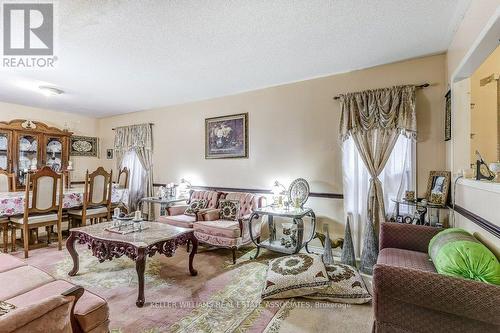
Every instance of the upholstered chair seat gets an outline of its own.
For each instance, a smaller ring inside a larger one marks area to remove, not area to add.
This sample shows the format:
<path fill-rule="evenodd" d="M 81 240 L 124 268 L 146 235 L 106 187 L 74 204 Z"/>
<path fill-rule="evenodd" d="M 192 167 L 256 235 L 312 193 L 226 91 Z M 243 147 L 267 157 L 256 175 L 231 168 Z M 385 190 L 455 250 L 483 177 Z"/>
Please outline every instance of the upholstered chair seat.
<path fill-rule="evenodd" d="M 186 205 L 180 205 L 169 207 L 168 206 L 167 210 L 168 215 L 159 217 L 158 220 L 160 222 L 179 227 L 189 228 L 193 228 L 194 223 L 202 219 L 202 215 L 203 213 L 217 208 L 219 200 L 222 196 L 222 192 L 212 191 L 192 191 L 189 199 Z M 205 209 L 199 210 L 196 214 L 192 215 L 188 215 L 184 214 L 186 210 L 192 202 L 203 199 L 207 201 L 207 205 Z"/>
<path fill-rule="evenodd" d="M 28 224 L 56 221 L 58 220 L 58 214 L 45 214 L 41 215 L 36 215 L 28 216 L 27 221 Z M 22 216 L 20 217 L 14 217 L 10 219 L 12 223 L 21 224 L 21 226 L 24 222 L 24 218 Z"/>
<path fill-rule="evenodd" d="M 196 216 L 181 214 L 182 215 L 167 216 L 163 216 L 159 218 L 159 220 L 165 223 L 170 225 L 175 226 L 186 228 L 192 228 L 197 219 Z"/>
<path fill-rule="evenodd" d="M 108 210 L 108 208 L 106 207 L 98 207 L 94 208 L 86 209 L 87 215 L 106 214 L 107 214 Z M 73 209 L 68 211 L 68 214 L 81 216 L 83 213 L 83 209 L 75 210 Z"/>
<path fill-rule="evenodd" d="M 215 209 L 209 210 L 201 214 L 203 221 L 196 222 L 193 226 L 195 236 L 201 242 L 213 246 L 232 249 L 233 263 L 236 263 L 236 249 L 251 243 L 249 228 L 249 219 L 254 209 L 258 208 L 262 206 L 262 197 L 250 193 L 230 192 L 225 195 L 225 199 L 231 201 L 237 201 L 239 204 L 239 210 L 235 220 L 222 219 L 220 209 Z M 260 238 L 260 233 L 262 218 L 252 220 L 252 229 L 256 238 Z"/>

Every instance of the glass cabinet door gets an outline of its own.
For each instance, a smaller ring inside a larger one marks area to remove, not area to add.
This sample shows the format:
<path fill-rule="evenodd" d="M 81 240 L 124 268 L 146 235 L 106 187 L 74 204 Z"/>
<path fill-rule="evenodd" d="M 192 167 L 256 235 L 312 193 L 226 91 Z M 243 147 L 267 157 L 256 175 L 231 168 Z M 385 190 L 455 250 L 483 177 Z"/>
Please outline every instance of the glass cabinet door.
<path fill-rule="evenodd" d="M 8 164 L 9 142 L 9 138 L 7 133 L 1 133 L 0 131 L 0 168 L 4 170 L 8 170 Z"/>
<path fill-rule="evenodd" d="M 47 166 L 51 167 L 53 171 L 60 172 L 62 169 L 62 158 L 63 146 L 61 138 L 53 137 L 49 137 L 47 140 L 47 144 L 45 148 L 45 162 Z"/>
<path fill-rule="evenodd" d="M 38 167 L 38 137 L 31 135 L 20 135 L 18 145 L 18 151 L 19 149 L 18 158 L 18 173 L 19 181 L 21 185 L 25 185 L 25 177 L 26 173 L 30 170 L 36 170 Z"/>

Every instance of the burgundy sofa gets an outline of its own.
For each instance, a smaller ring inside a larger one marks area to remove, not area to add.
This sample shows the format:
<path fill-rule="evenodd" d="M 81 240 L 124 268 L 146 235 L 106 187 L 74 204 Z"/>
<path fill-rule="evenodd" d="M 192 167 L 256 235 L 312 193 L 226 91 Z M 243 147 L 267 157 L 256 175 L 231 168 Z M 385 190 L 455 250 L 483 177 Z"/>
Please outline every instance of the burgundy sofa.
<path fill-rule="evenodd" d="M 441 230 L 436 228 L 387 222 L 381 225 L 380 236 L 380 251 L 377 263 L 374 268 L 373 279 L 374 305 L 374 332 L 500 332 L 500 286 L 438 274 L 427 253 L 429 241 Z"/>
<path fill-rule="evenodd" d="M 100 297 L 92 293 L 63 280 L 57 280 L 45 272 L 32 266 L 27 265 L 24 261 L 6 254 L 0 254 L 0 300 L 15 305 L 15 309 L 0 317 L 0 332 L 45 332 L 49 333 L 68 332 L 68 325 L 71 325 L 73 332 L 104 333 L 109 331 L 109 310 L 107 302 Z"/>

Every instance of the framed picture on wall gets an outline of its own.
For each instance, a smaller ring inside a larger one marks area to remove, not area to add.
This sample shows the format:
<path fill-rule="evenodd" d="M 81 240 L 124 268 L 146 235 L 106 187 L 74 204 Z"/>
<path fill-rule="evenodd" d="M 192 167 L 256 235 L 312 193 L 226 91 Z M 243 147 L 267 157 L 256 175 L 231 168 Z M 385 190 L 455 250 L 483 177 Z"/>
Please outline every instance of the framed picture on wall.
<path fill-rule="evenodd" d="M 113 159 L 113 149 L 107 149 L 106 151 L 106 155 L 107 159 Z"/>
<path fill-rule="evenodd" d="M 445 141 L 447 141 L 451 140 L 451 90 L 449 90 L 445 96 Z"/>
<path fill-rule="evenodd" d="M 71 156 L 78 156 L 97 157 L 98 151 L 98 140 L 96 137 L 76 136 L 71 136 L 70 153 Z"/>
<path fill-rule="evenodd" d="M 205 158 L 208 159 L 235 158 L 248 158 L 248 113 L 247 113 L 209 118 L 205 119 Z"/>

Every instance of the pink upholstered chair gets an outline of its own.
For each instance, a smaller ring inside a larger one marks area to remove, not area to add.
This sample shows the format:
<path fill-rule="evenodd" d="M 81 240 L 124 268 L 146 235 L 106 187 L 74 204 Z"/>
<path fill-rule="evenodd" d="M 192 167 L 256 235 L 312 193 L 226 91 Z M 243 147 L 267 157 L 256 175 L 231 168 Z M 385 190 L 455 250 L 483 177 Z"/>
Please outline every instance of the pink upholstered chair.
<path fill-rule="evenodd" d="M 239 201 L 240 205 L 239 215 L 237 220 L 220 220 L 220 209 L 211 210 L 202 213 L 203 221 L 196 222 L 193 227 L 195 236 L 201 242 L 213 246 L 232 249 L 233 263 L 236 263 L 236 250 L 241 247 L 251 243 L 248 225 L 248 220 L 253 210 L 262 206 L 263 197 L 248 193 L 234 192 L 230 192 L 225 195 L 225 199 Z M 260 237 L 260 230 L 262 218 L 252 220 L 253 225 L 251 229 L 255 232 L 254 238 Z"/>
<path fill-rule="evenodd" d="M 170 225 L 187 228 L 193 228 L 193 224 L 201 219 L 201 214 L 206 211 L 216 209 L 218 205 L 219 199 L 224 195 L 220 192 L 214 191 L 192 191 L 189 199 L 187 203 L 188 205 L 179 205 L 166 208 L 168 215 L 158 217 L 159 222 L 162 222 Z M 207 208 L 198 212 L 197 216 L 188 215 L 183 214 L 190 204 L 195 200 L 199 200 L 204 199 L 208 201 Z"/>

